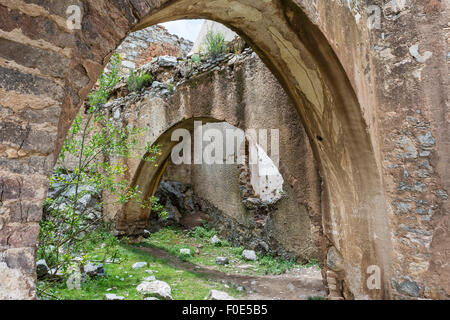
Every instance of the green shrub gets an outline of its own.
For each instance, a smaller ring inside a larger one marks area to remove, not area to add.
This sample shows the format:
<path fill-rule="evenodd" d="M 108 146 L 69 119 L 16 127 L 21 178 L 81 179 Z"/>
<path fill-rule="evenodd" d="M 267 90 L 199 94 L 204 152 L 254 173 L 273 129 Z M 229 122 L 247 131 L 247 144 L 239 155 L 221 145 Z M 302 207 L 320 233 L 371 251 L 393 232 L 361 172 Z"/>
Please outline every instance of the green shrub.
<path fill-rule="evenodd" d="M 99 79 L 99 88 L 89 95 L 87 113 L 85 117 L 78 115 L 68 133 L 59 156 L 59 163 L 62 167 L 56 169 L 50 180 L 50 187 L 55 193 L 45 201 L 43 214 L 40 224 L 39 243 L 37 253 L 38 259 L 44 259 L 49 267 L 64 273 L 78 263 L 79 258 L 89 252 L 102 243 L 105 253 L 105 259 L 117 256 L 117 239 L 109 233 L 112 227 L 104 223 L 101 216 L 91 215 L 84 202 L 88 199 L 98 199 L 98 209 L 105 207 L 99 195 L 103 192 L 107 192 L 112 196 L 108 205 L 124 204 L 132 200 L 136 201 L 144 208 L 156 208 L 164 215 L 165 211 L 155 197 L 144 197 L 138 186 L 132 186 L 122 177 L 128 168 L 123 159 L 135 158 L 154 163 L 160 154 L 160 147 L 148 144 L 144 147 L 138 144 L 145 132 L 145 128 L 118 126 L 110 119 L 108 111 L 100 106 L 108 100 L 111 90 L 119 81 L 119 65 L 121 58 L 115 53 L 111 62 L 111 70 L 107 73 L 103 72 Z M 66 156 L 77 160 L 71 170 L 64 167 Z"/>
<path fill-rule="evenodd" d="M 214 58 L 222 54 L 226 53 L 227 47 L 225 41 L 224 35 L 221 32 L 215 33 L 211 31 L 207 33 L 205 41 L 206 51 L 210 56 Z"/>
<path fill-rule="evenodd" d="M 138 71 L 130 70 L 130 74 L 127 82 L 128 84 L 128 88 L 130 92 L 137 92 L 141 90 L 142 88 L 150 86 L 152 83 L 152 79 L 150 75 L 143 71 Z"/>
<path fill-rule="evenodd" d="M 305 264 L 304 267 L 309 268 L 315 266 L 319 267 L 320 265 L 318 260 L 313 258 L 314 259 L 309 260 L 308 263 Z"/>
<path fill-rule="evenodd" d="M 198 54 L 194 54 L 193 56 L 192 54 L 191 61 L 195 63 L 201 62 L 200 61 L 200 56 Z"/>
<path fill-rule="evenodd" d="M 265 269 L 265 273 L 268 274 L 282 274 L 286 272 L 287 271 L 291 270 L 297 265 L 295 261 L 293 260 L 284 260 L 280 258 L 275 258 L 269 255 L 264 255 L 266 256 L 260 256 L 258 260 L 260 266 L 261 266 Z"/>
<path fill-rule="evenodd" d="M 188 235 L 191 237 L 199 239 L 208 239 L 216 235 L 216 233 L 215 229 L 211 229 L 206 225 L 204 226 L 200 226 L 193 229 L 188 232 Z"/>
<path fill-rule="evenodd" d="M 227 240 L 222 240 L 220 243 L 222 247 L 231 247 L 231 243 Z"/>

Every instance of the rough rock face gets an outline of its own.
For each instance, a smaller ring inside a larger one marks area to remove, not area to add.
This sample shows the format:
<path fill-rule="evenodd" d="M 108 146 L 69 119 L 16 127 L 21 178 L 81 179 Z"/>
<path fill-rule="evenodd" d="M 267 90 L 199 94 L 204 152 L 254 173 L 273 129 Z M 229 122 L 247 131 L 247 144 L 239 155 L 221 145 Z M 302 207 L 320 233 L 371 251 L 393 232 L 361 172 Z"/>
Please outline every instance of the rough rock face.
<path fill-rule="evenodd" d="M 160 56 L 171 56 L 175 58 L 186 56 L 190 51 L 192 49 L 193 43 L 190 41 L 169 33 L 163 26 L 158 25 L 147 28 L 131 33 L 121 44 L 116 51 L 123 59 L 120 71 L 122 75 L 128 75 L 131 69 L 136 69 L 148 63 L 154 58 Z"/>
<path fill-rule="evenodd" d="M 448 1 L 328 1 L 271 1 L 237 0 L 232 2 L 203 0 L 117 1 L 96 0 L 24 1 L 2 1 L 0 8 L 0 192 L 0 298 L 31 299 L 35 297 L 35 249 L 44 199 L 53 165 L 71 123 L 108 59 L 129 32 L 175 17 L 204 17 L 226 23 L 245 36 L 276 76 L 292 100 L 308 135 L 323 177 L 323 230 L 328 247 L 335 246 L 344 259 L 345 273 L 329 280 L 341 283 L 345 298 L 392 298 L 405 299 L 450 297 L 449 238 L 449 194 L 450 188 L 448 114 Z M 75 31 L 67 26 L 67 7 L 74 4 L 80 7 L 82 22 Z M 380 266 L 381 288 L 373 290 L 366 286 L 369 266 Z M 421 290 L 415 298 L 416 290 L 402 290 L 400 285 L 407 277 Z M 408 153 L 404 158 L 402 142 L 409 140 Z"/>
<path fill-rule="evenodd" d="M 201 214 L 197 215 L 194 206 L 195 206 L 192 188 L 188 185 L 184 185 L 179 182 L 171 181 L 162 181 L 155 195 L 159 199 L 159 203 L 164 206 L 168 216 L 164 218 L 159 218 L 156 214 L 152 214 L 149 219 L 147 229 L 154 232 L 163 227 L 174 225 L 180 225 L 187 228 L 190 228 L 201 225 L 201 221 L 205 217 Z"/>
<path fill-rule="evenodd" d="M 94 221 L 101 218 L 103 214 L 101 203 L 101 196 L 102 192 L 101 190 L 97 190 L 91 185 L 78 185 L 78 193 L 87 193 L 79 199 L 76 208 L 77 214 L 82 214 L 87 216 L 90 221 Z M 58 200 L 51 205 L 44 207 L 44 214 L 55 208 L 64 208 L 69 201 L 74 195 L 77 189 L 75 185 L 68 185 L 64 183 L 54 183 L 52 188 L 50 188 L 47 194 L 47 198 Z M 57 177 L 69 181 L 73 178 L 68 174 L 57 174 Z"/>

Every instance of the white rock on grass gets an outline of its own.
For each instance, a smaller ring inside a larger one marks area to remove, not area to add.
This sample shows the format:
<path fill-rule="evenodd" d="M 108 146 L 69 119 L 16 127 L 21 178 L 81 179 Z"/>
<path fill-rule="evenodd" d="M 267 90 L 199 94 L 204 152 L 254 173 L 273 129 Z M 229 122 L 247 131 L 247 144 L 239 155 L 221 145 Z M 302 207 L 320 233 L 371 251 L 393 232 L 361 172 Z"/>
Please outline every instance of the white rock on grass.
<path fill-rule="evenodd" d="M 247 260 L 256 261 L 257 259 L 257 257 L 255 251 L 251 250 L 244 250 L 242 254 L 242 257 Z"/>
<path fill-rule="evenodd" d="M 236 299 L 232 297 L 225 292 L 216 290 L 211 290 L 208 297 L 209 300 L 234 300 Z"/>
<path fill-rule="evenodd" d="M 154 297 L 146 297 L 148 298 L 144 298 L 144 300 L 154 300 L 158 301 L 160 300 Z"/>
<path fill-rule="evenodd" d="M 169 285 L 165 282 L 157 280 L 149 282 L 150 281 L 145 281 L 138 285 L 136 289 L 138 292 L 144 295 L 152 295 L 165 300 L 172 300 L 171 291 L 171 289 Z"/>
<path fill-rule="evenodd" d="M 157 280 L 155 279 L 157 278 L 153 275 L 150 276 L 145 278 L 144 277 L 144 281 L 148 281 L 149 282 Z"/>
<path fill-rule="evenodd" d="M 187 248 L 180 249 L 180 254 L 187 255 L 191 255 L 191 250 Z"/>
<path fill-rule="evenodd" d="M 133 264 L 132 269 L 137 269 L 147 266 L 147 262 L 137 262 Z"/>
<path fill-rule="evenodd" d="M 126 299 L 122 296 L 119 296 L 115 294 L 105 294 L 105 299 L 108 300 L 123 300 Z"/>
<path fill-rule="evenodd" d="M 218 235 L 214 235 L 210 240 L 210 243 L 214 245 L 221 243 L 221 240 L 216 236 Z"/>
<path fill-rule="evenodd" d="M 229 264 L 229 259 L 226 257 L 216 257 L 216 261 L 215 259 L 216 264 L 221 265 L 225 265 Z"/>

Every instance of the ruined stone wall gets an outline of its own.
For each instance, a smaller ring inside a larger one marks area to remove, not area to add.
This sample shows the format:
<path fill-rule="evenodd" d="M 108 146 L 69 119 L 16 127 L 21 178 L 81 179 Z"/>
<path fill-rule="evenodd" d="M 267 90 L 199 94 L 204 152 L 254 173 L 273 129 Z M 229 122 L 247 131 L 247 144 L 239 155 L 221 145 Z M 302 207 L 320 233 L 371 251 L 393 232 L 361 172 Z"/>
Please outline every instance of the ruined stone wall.
<path fill-rule="evenodd" d="M 308 140 L 291 101 L 273 76 L 260 59 L 248 49 L 243 54 L 229 54 L 218 59 L 206 60 L 192 71 L 183 64 L 176 67 L 160 69 L 157 62 L 146 67 L 158 80 L 158 74 L 170 73 L 174 76 L 165 76 L 169 81 L 177 78 L 176 74 L 187 72 L 184 77 L 179 78 L 172 93 L 168 92 L 166 83 L 158 82 L 142 93 L 129 95 L 109 102 L 106 106 L 114 117 L 117 125 L 130 125 L 148 128 L 142 143 L 155 142 L 172 126 L 189 118 L 213 118 L 217 121 L 224 120 L 241 129 L 279 129 L 280 158 L 282 163 L 285 195 L 263 218 L 255 216 L 243 203 L 245 198 L 240 187 L 240 169 L 238 165 L 177 165 L 169 164 L 162 179 L 189 184 L 212 224 L 235 244 L 250 245 L 257 249 L 271 247 L 271 253 L 298 258 L 303 261 L 319 258 L 321 232 L 320 177 Z M 131 182 L 137 179 L 151 180 L 157 178 L 159 173 L 156 169 L 152 174 L 139 172 L 138 161 L 131 159 L 126 162 L 129 167 L 126 178 Z M 108 215 L 118 213 L 117 219 L 121 220 L 122 208 L 110 207 L 105 210 Z M 124 227 L 131 228 L 140 223 L 147 224 L 143 214 L 140 221 L 131 222 Z M 197 111 L 193 114 L 186 111 L 191 108 Z M 258 242 L 266 242 L 261 246 Z"/>
<path fill-rule="evenodd" d="M 296 190 L 288 183 L 289 175 L 285 175 L 282 195 L 278 201 L 266 202 L 262 201 L 250 183 L 248 165 L 229 164 L 199 165 L 175 165 L 169 160 L 169 164 L 161 180 L 170 182 L 177 181 L 188 187 L 192 190 L 191 200 L 184 202 L 194 206 L 194 210 L 188 208 L 174 209 L 178 204 L 166 206 L 172 217 L 180 214 L 179 219 L 175 219 L 175 225 L 181 224 L 183 227 L 190 228 L 200 225 L 205 221 L 219 232 L 220 236 L 237 245 L 288 259 L 296 259 L 303 262 L 313 259 L 320 260 L 320 217 L 308 215 L 310 208 L 300 201 L 299 196 L 304 195 L 304 190 Z M 301 177 L 299 183 L 305 185 L 315 185 L 318 192 L 321 187 L 316 184 L 320 181 L 314 175 Z M 220 123 L 209 126 L 221 130 L 229 127 L 235 128 L 225 123 Z M 164 225 L 165 219 L 156 221 L 154 217 L 150 219 L 152 225 Z M 315 167 L 313 159 L 306 156 L 304 162 L 311 161 L 310 166 Z M 266 89 L 273 84 L 269 83 L 259 86 Z M 162 189 L 158 188 L 157 195 L 166 189 L 165 183 Z M 284 93 L 280 91 L 280 99 L 285 98 Z M 311 218 L 315 219 L 316 224 L 311 222 Z M 314 204 L 320 206 L 319 202 Z"/>
<path fill-rule="evenodd" d="M 153 58 L 160 56 L 172 56 L 177 58 L 186 56 L 191 50 L 193 45 L 191 41 L 185 39 L 169 33 L 163 26 L 157 25 L 131 33 L 120 45 L 116 51 L 123 59 L 120 71 L 122 75 L 128 75 L 131 69 L 135 70 L 147 63 L 151 62 Z"/>

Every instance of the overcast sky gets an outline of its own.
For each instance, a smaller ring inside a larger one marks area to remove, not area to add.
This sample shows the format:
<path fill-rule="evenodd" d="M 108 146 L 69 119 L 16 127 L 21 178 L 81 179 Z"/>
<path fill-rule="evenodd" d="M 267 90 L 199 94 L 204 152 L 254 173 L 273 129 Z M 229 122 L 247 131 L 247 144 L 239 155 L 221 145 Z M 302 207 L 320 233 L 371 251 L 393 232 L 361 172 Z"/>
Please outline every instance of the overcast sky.
<path fill-rule="evenodd" d="M 181 20 L 173 21 L 165 23 L 161 23 L 170 33 L 189 40 L 195 42 L 200 31 L 202 25 L 204 21 L 203 19 L 199 19 L 195 20 Z"/>

